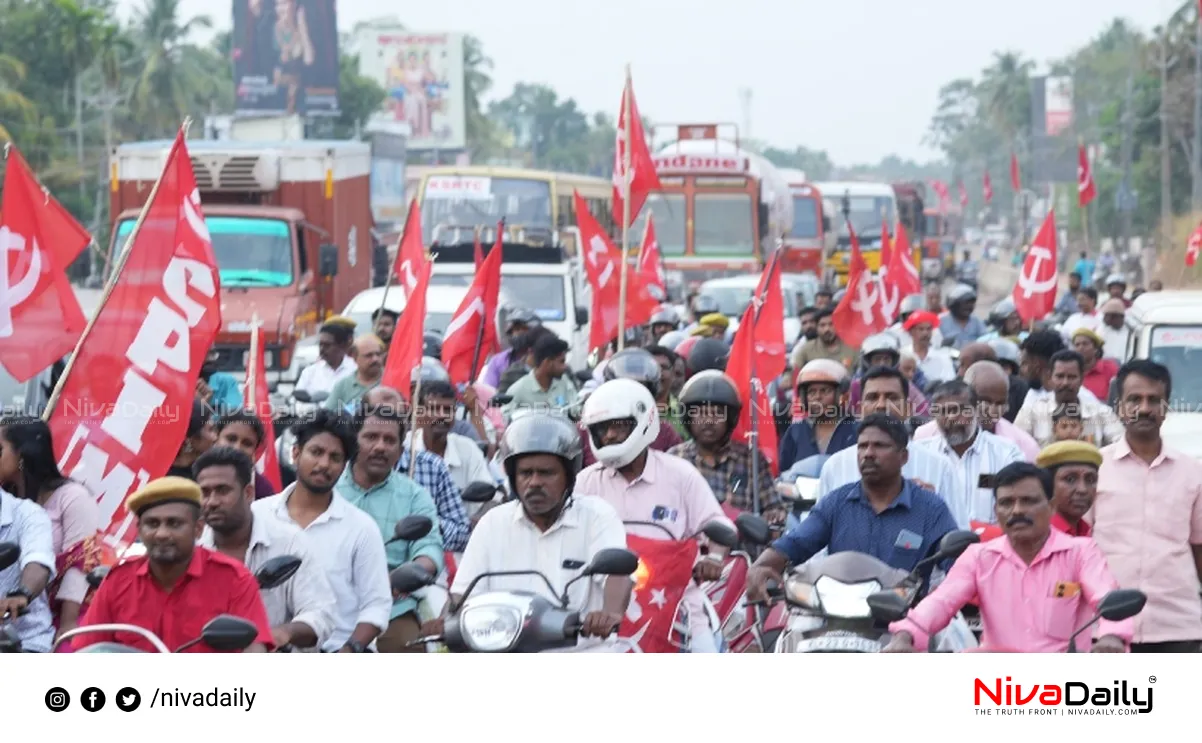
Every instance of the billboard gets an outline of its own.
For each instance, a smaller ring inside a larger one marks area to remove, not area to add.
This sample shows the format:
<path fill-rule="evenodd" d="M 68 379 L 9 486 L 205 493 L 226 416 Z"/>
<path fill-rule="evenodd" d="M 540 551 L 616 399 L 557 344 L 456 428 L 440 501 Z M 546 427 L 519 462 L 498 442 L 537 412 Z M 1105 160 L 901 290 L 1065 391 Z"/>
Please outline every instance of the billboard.
<path fill-rule="evenodd" d="M 1055 136 L 1070 128 L 1073 122 L 1073 79 L 1069 77 L 1048 77 L 1045 81 L 1045 133 L 1050 136 Z"/>
<path fill-rule="evenodd" d="M 1054 77 L 1036 76 L 1031 78 L 1031 131 L 1026 144 L 1028 166 L 1032 183 L 1075 183 L 1077 175 L 1077 154 L 1076 141 L 1072 136 L 1074 123 L 1073 108 L 1073 82 L 1071 77 Z"/>
<path fill-rule="evenodd" d="M 360 74 L 374 80 L 384 88 L 387 94 L 383 110 L 372 120 L 373 124 L 406 124 L 408 131 L 408 147 L 412 150 L 457 150 L 466 148 L 465 121 L 463 35 L 455 33 L 416 33 L 388 27 L 364 26 L 357 30 L 355 40 L 359 55 Z"/>
<path fill-rule="evenodd" d="M 232 52 L 237 113 L 266 114 L 339 115 L 338 98 L 339 66 L 335 0 L 233 0 Z"/>
<path fill-rule="evenodd" d="M 382 224 L 403 222 L 407 211 L 406 190 L 406 141 L 405 137 L 387 131 L 369 130 L 367 134 L 372 150 L 372 155 L 370 179 L 371 183 L 371 207 L 376 224 Z"/>

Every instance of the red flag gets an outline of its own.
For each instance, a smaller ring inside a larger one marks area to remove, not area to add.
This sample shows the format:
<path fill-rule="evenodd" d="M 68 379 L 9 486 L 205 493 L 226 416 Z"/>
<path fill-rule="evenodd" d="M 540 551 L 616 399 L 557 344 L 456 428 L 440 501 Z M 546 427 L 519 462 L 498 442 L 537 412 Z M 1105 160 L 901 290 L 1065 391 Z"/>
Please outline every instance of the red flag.
<path fill-rule="evenodd" d="M 582 250 L 584 254 L 586 274 L 591 287 L 590 330 L 589 351 L 603 347 L 618 336 L 618 311 L 620 300 L 619 273 L 621 256 L 590 212 L 586 203 L 579 193 L 574 193 L 577 221 L 581 236 Z"/>
<path fill-rule="evenodd" d="M 1202 223 L 1191 233 L 1188 243 L 1185 259 L 1185 265 L 1191 267 L 1197 263 L 1200 251 L 1202 251 Z"/>
<path fill-rule="evenodd" d="M 415 198 L 410 205 L 406 220 L 398 245 L 393 267 L 393 278 L 407 304 L 410 294 L 416 289 L 418 282 L 418 271 L 425 259 L 425 248 L 423 243 L 420 211 Z"/>
<path fill-rule="evenodd" d="M 922 288 L 920 273 L 913 261 L 913 250 L 909 242 L 907 233 L 903 224 L 899 223 L 897 227 L 890 263 L 886 273 L 887 281 L 897 288 L 898 296 L 903 298 L 909 295 L 921 292 Z"/>
<path fill-rule="evenodd" d="M 623 198 L 628 185 L 630 200 L 629 223 L 622 227 L 628 227 L 637 217 L 649 192 L 662 189 L 647 143 L 642 122 L 635 99 L 631 80 L 628 73 L 617 125 L 615 156 L 615 165 L 613 171 L 613 214 L 620 225 L 623 217 Z M 630 116 L 630 143 L 626 142 L 626 116 Z M 628 143 L 631 147 L 629 152 L 630 174 L 625 174 L 625 169 Z"/>
<path fill-rule="evenodd" d="M 112 291 L 75 358 L 49 422 L 62 472 L 85 485 L 97 498 L 110 542 L 134 540 L 134 517 L 123 509 L 128 494 L 166 473 L 185 438 L 200 368 L 221 325 L 219 277 L 182 128 L 175 140 L 140 227 L 125 250 L 129 251 Z"/>
<path fill-rule="evenodd" d="M 389 348 L 381 384 L 398 390 L 405 400 L 411 400 L 411 374 L 420 367 L 424 349 L 424 326 L 426 315 L 426 297 L 433 265 L 432 261 L 423 256 L 420 264 L 416 268 L 415 285 L 408 294 L 406 304 L 397 323 Z"/>
<path fill-rule="evenodd" d="M 88 322 L 66 276 L 66 269 L 89 244 L 92 238 L 71 215 L 41 187 L 16 148 L 10 146 L 0 211 L 0 363 L 19 382 L 25 382 L 73 351 Z"/>
<path fill-rule="evenodd" d="M 941 213 L 946 213 L 950 200 L 950 194 L 947 186 L 942 180 L 933 180 L 932 185 L 933 189 L 936 193 L 939 199 L 939 204 L 938 208 Z"/>
<path fill-rule="evenodd" d="M 969 202 L 969 197 L 962 180 L 957 182 L 958 188 L 960 205 L 963 209 L 967 209 Z"/>
<path fill-rule="evenodd" d="M 256 347 L 251 349 L 253 368 L 252 374 L 248 374 L 244 389 L 244 398 L 247 408 L 253 412 L 263 425 L 266 435 L 255 463 L 256 476 L 265 478 L 274 488 L 273 492 L 280 493 L 283 489 L 283 482 L 278 460 L 274 430 L 273 412 L 271 406 L 264 359 L 266 339 L 261 333 L 257 332 L 253 334 L 257 339 Z"/>
<path fill-rule="evenodd" d="M 890 280 L 889 276 L 896 253 L 895 247 L 889 234 L 887 222 L 882 219 L 882 232 L 879 269 L 877 273 L 877 277 L 881 292 L 881 305 L 883 315 L 892 322 L 896 318 L 902 296 L 898 287 Z"/>
<path fill-rule="evenodd" d="M 484 260 L 482 246 L 478 230 L 475 235 L 474 244 L 474 264 L 477 272 L 480 270 Z M 498 226 L 497 241 L 500 242 L 502 238 L 502 226 L 499 222 Z"/>
<path fill-rule="evenodd" d="M 444 333 L 441 350 L 441 358 L 454 384 L 470 384 L 479 372 L 479 363 L 500 349 L 497 333 L 496 318 L 501 281 L 502 253 L 502 231 L 499 223 L 496 242 L 475 275 L 472 285 L 454 314 Z"/>
<path fill-rule="evenodd" d="M 986 171 L 983 176 L 983 199 L 986 204 L 991 203 L 993 196 L 993 190 L 990 174 Z"/>
<path fill-rule="evenodd" d="M 880 272 L 883 276 L 892 260 L 893 246 L 887 222 L 884 218 L 882 218 L 881 235 L 881 245 L 879 255 L 879 259 Z"/>
<path fill-rule="evenodd" d="M 625 638 L 632 647 L 628 652 L 655 653 L 676 653 L 683 640 L 674 626 L 677 612 L 686 590 L 692 583 L 693 567 L 699 552 L 697 539 L 676 540 L 648 538 L 627 534 L 627 545 L 639 558 L 639 566 L 634 576 L 635 584 L 629 605 L 618 633 L 619 637 Z"/>
<path fill-rule="evenodd" d="M 1012 188 L 1015 192 L 1019 192 L 1021 189 L 1021 174 L 1018 159 L 1015 153 L 1012 152 L 1010 162 L 1010 176 Z"/>
<path fill-rule="evenodd" d="M 875 276 L 867 269 L 863 259 L 857 235 L 849 223 L 851 245 L 848 280 L 846 292 L 833 312 L 832 319 L 837 333 L 844 342 L 854 347 L 860 346 L 867 337 L 887 329 L 890 321 L 883 313 L 881 285 Z"/>
<path fill-rule="evenodd" d="M 767 392 L 767 382 L 781 375 L 787 366 L 784 332 L 784 305 L 780 282 L 779 251 L 774 253 L 764 271 L 736 332 L 727 366 L 727 373 L 731 378 L 744 405 L 732 435 L 732 439 L 745 442 L 750 440 L 752 406 L 756 411 L 757 446 L 768 461 L 773 477 L 777 472 L 779 459 L 775 421 Z"/>
<path fill-rule="evenodd" d="M 1079 146 L 1078 161 L 1078 182 L 1079 206 L 1083 208 L 1096 198 L 1097 192 L 1087 151 L 1083 143 Z"/>
<path fill-rule="evenodd" d="M 638 273 L 644 286 L 657 286 L 662 296 L 659 301 L 667 299 L 666 286 L 666 280 L 663 269 L 663 263 L 654 228 L 653 215 L 649 214 L 646 220 L 645 231 L 638 258 Z"/>
<path fill-rule="evenodd" d="M 1058 285 L 1057 266 L 1057 243 L 1054 213 L 1050 211 L 1028 251 L 1012 294 L 1016 308 L 1024 322 L 1042 319 L 1054 309 Z"/>

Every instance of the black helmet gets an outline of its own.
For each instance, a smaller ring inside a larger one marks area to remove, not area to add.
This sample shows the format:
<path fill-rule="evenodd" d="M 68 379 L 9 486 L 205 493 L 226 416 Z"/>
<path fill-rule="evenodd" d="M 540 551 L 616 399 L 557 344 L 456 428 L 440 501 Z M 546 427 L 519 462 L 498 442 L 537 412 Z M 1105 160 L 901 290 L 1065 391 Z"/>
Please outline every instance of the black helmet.
<path fill-rule="evenodd" d="M 516 498 L 518 492 L 515 473 L 517 457 L 534 454 L 548 454 L 558 456 L 565 463 L 570 489 L 583 465 L 583 446 L 579 430 L 562 414 L 544 411 L 531 411 L 524 414 L 517 414 L 506 428 L 499 447 L 499 452 L 512 492 Z"/>
<path fill-rule="evenodd" d="M 508 311 L 505 321 L 505 333 L 507 334 L 512 331 L 514 325 L 522 324 L 528 328 L 541 324 L 540 318 L 533 311 L 523 307 L 513 307 Z"/>
<path fill-rule="evenodd" d="M 603 376 L 605 381 L 621 378 L 632 379 L 648 388 L 653 397 L 657 397 L 660 389 L 661 369 L 657 360 L 647 350 L 640 348 L 626 348 L 612 356 L 607 362 L 604 369 Z"/>
<path fill-rule="evenodd" d="M 686 382 L 680 393 L 679 402 L 687 411 L 690 407 L 707 404 L 724 406 L 741 411 L 742 405 L 734 380 L 720 370 L 706 370 L 696 374 Z"/>
<path fill-rule="evenodd" d="M 426 331 L 423 336 L 423 357 L 441 358 L 442 338 L 440 334 L 430 331 Z"/>
<path fill-rule="evenodd" d="M 949 308 L 957 304 L 964 302 L 974 302 L 978 300 L 977 292 L 970 286 L 966 284 L 956 284 L 948 293 L 946 302 Z"/>
<path fill-rule="evenodd" d="M 693 312 L 695 316 L 701 317 L 707 314 L 716 313 L 720 312 L 719 304 L 716 299 L 708 295 L 703 294 L 697 296 L 693 301 Z"/>
<path fill-rule="evenodd" d="M 708 370 L 724 371 L 729 355 L 729 348 L 723 341 L 713 338 L 701 338 L 695 342 L 689 353 L 687 364 L 689 373 L 694 374 Z"/>

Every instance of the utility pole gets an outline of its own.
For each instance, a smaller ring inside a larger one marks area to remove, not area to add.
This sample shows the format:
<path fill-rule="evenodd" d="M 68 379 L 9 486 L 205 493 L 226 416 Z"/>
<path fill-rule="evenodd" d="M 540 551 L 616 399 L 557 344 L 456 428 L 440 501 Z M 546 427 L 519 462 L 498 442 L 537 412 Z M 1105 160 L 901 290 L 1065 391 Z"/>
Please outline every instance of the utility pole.
<path fill-rule="evenodd" d="M 1120 160 L 1123 173 L 1123 184 L 1121 188 L 1131 192 L 1132 158 L 1134 117 L 1133 106 L 1133 97 L 1134 77 L 1133 70 L 1129 69 L 1127 75 L 1125 86 L 1122 120 L 1123 131 L 1120 152 Z M 1121 241 L 1124 250 L 1128 250 L 1131 230 L 1132 212 L 1129 206 L 1122 210 L 1121 223 Z"/>
<path fill-rule="evenodd" d="M 1166 26 L 1156 29 L 1159 43 L 1157 65 L 1160 75 L 1160 94 L 1159 108 L 1160 130 L 1160 200 L 1161 204 L 1160 235 L 1157 241 L 1158 245 L 1167 245 L 1170 240 L 1173 212 L 1172 207 L 1170 154 L 1172 145 L 1170 140 L 1168 102 L 1169 69 L 1177 62 L 1176 56 L 1169 57 L 1169 30 Z"/>
<path fill-rule="evenodd" d="M 77 163 L 80 173 L 84 173 L 84 148 L 83 125 L 83 89 L 81 73 L 77 70 L 74 76 L 74 111 L 75 119 L 74 123 L 77 155 Z M 87 188 L 85 179 L 81 177 L 79 184 L 80 207 L 86 203 Z"/>
<path fill-rule="evenodd" d="M 1191 203 L 1194 213 L 1202 209 L 1202 7 L 1199 8 L 1195 24 L 1194 69 L 1194 135 L 1193 156 L 1190 163 L 1191 180 L 1192 186 Z"/>

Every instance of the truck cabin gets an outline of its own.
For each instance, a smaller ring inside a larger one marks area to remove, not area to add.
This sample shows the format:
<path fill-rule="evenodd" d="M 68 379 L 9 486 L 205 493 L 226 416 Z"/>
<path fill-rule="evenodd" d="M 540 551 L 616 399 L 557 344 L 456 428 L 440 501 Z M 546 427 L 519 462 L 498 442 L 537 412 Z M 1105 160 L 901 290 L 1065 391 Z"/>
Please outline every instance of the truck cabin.
<path fill-rule="evenodd" d="M 793 221 L 789 232 L 784 239 L 785 250 L 782 260 L 783 271 L 794 273 L 810 271 L 816 274 L 820 273 L 828 235 L 834 227 L 834 213 L 817 188 L 805 183 L 789 183 L 793 206 Z"/>

